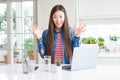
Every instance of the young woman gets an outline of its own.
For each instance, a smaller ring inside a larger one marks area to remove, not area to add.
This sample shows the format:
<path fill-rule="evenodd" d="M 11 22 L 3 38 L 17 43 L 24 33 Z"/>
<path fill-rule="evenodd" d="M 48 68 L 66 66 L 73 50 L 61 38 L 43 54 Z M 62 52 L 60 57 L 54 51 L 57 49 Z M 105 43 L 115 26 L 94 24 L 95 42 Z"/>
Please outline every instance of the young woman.
<path fill-rule="evenodd" d="M 37 25 L 32 25 L 31 28 L 33 32 L 36 36 L 39 42 L 38 43 L 38 50 L 42 58 L 45 56 L 43 55 L 50 55 L 52 59 L 52 63 L 54 63 L 58 60 L 62 61 L 60 62 L 64 64 L 68 64 L 70 63 L 72 59 L 72 55 L 74 48 L 75 47 L 79 47 L 80 34 L 86 30 L 85 27 L 87 27 L 83 24 L 79 25 L 81 26 L 76 27 L 75 26 L 73 31 L 72 27 L 71 29 L 68 22 L 67 14 L 65 8 L 61 5 L 55 5 L 52 9 L 50 15 L 48 29 L 44 30 L 42 34 L 42 37 L 40 34 L 40 30 Z M 41 38 L 41 41 L 40 39 Z"/>

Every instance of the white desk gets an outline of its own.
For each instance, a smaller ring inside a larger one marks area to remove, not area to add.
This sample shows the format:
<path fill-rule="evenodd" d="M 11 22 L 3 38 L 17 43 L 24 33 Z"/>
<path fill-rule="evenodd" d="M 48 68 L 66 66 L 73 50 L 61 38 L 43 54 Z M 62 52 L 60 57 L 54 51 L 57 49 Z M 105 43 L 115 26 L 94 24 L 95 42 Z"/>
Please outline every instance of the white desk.
<path fill-rule="evenodd" d="M 61 75 L 60 73 L 48 72 L 44 71 L 43 68 L 44 67 L 40 67 L 38 70 L 31 73 L 25 74 L 22 73 L 22 65 L 18 64 L 14 65 L 8 65 L 0 66 L 0 80 L 120 80 L 120 65 L 97 65 L 97 67 L 93 69 L 89 69 L 76 71 L 68 71 L 62 70 Z"/>

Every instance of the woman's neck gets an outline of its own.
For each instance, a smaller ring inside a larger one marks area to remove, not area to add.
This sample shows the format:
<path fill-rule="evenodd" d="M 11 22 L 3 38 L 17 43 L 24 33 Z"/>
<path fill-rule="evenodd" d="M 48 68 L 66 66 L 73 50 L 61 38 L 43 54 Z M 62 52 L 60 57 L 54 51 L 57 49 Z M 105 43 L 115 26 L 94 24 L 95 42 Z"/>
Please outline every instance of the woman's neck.
<path fill-rule="evenodd" d="M 56 33 L 57 32 L 60 32 L 61 30 L 61 28 L 55 28 Z"/>

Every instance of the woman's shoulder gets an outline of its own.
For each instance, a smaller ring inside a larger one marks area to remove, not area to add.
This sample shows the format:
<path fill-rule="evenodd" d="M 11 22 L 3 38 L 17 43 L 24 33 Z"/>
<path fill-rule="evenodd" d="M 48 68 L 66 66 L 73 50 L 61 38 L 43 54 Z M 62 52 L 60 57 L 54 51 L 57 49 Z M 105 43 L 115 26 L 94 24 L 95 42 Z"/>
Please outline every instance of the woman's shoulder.
<path fill-rule="evenodd" d="M 43 32 L 44 33 L 48 33 L 48 29 L 44 29 Z"/>
<path fill-rule="evenodd" d="M 48 29 L 44 29 L 43 31 L 43 35 L 46 36 L 48 32 Z"/>
<path fill-rule="evenodd" d="M 70 32 L 74 32 L 74 31 L 73 27 L 70 27 Z"/>

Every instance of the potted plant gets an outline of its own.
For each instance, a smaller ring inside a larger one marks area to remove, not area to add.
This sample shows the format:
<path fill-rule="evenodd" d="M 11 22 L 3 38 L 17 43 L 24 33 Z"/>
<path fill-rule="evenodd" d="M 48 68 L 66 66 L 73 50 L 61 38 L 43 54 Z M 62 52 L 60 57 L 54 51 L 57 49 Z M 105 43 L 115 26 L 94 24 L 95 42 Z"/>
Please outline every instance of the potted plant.
<path fill-rule="evenodd" d="M 60 73 L 62 68 L 61 63 L 61 62 L 62 61 L 58 60 L 56 62 L 56 70 L 59 74 Z"/>
<path fill-rule="evenodd" d="M 95 46 L 96 46 L 97 40 L 96 38 L 92 37 L 84 37 L 83 39 L 82 37 L 81 44 L 82 42 L 81 47 L 82 47 Z"/>
<path fill-rule="evenodd" d="M 100 37 L 98 39 L 98 44 L 99 48 L 104 48 L 104 38 Z"/>
<path fill-rule="evenodd" d="M 10 62 L 8 62 L 9 57 L 8 53 L 7 55 L 6 53 L 4 56 L 4 61 L 6 64 Z"/>
<path fill-rule="evenodd" d="M 18 61 L 18 59 L 19 51 L 15 50 L 13 52 L 14 59 L 14 63 L 17 63 Z"/>
<path fill-rule="evenodd" d="M 15 50 L 14 52 L 13 50 L 14 56 L 15 57 L 17 57 L 19 55 L 19 51 Z"/>
<path fill-rule="evenodd" d="M 86 37 L 88 38 L 83 38 L 82 41 L 83 44 L 96 44 L 97 42 L 96 38 L 92 37 Z"/>
<path fill-rule="evenodd" d="M 110 41 L 117 41 L 120 37 L 119 37 L 115 35 L 111 36 L 113 35 L 109 36 Z"/>
<path fill-rule="evenodd" d="M 115 35 L 110 35 L 109 37 L 110 43 L 109 41 L 109 46 L 108 47 L 110 52 L 116 52 L 116 49 L 117 41 L 120 37 Z"/>
<path fill-rule="evenodd" d="M 35 51 L 32 50 L 27 50 L 27 55 L 31 58 L 29 59 L 34 60 L 34 56 L 33 52 Z"/>
<path fill-rule="evenodd" d="M 104 40 L 104 38 L 100 37 L 99 36 L 98 40 L 99 52 L 100 52 L 103 51 L 101 52 L 105 51 Z"/>
<path fill-rule="evenodd" d="M 17 63 L 18 62 L 18 58 L 19 52 L 16 50 L 13 51 L 14 63 Z M 5 63 L 10 63 L 8 62 L 9 60 L 9 54 L 8 53 L 4 55 L 4 59 Z"/>
<path fill-rule="evenodd" d="M 59 60 L 57 60 L 56 63 L 57 66 L 61 66 L 61 61 Z"/>
<path fill-rule="evenodd" d="M 26 50 L 27 54 L 30 58 L 32 61 L 34 59 L 34 55 L 33 51 L 34 53 L 33 47 L 34 49 L 34 45 L 33 38 L 31 37 L 27 39 L 25 39 L 24 44 L 24 46 Z"/>

